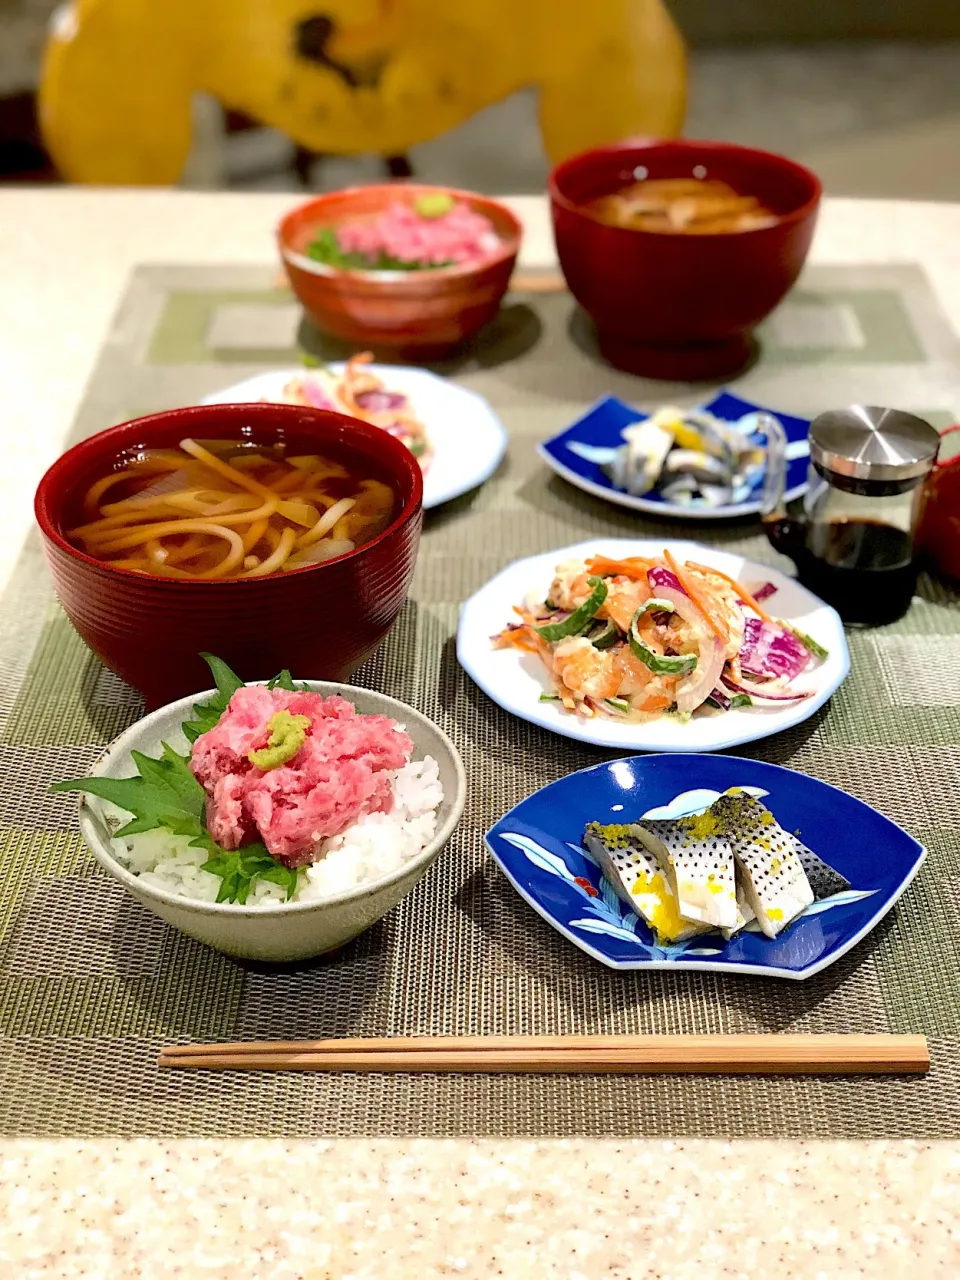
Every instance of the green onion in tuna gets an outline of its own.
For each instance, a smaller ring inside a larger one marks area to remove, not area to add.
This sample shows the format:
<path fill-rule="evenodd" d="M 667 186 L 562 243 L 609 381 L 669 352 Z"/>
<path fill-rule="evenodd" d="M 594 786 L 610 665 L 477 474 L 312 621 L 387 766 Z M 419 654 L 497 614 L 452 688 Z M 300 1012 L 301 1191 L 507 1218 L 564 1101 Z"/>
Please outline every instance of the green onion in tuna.
<path fill-rule="evenodd" d="M 673 655 L 661 655 L 656 653 L 644 643 L 640 636 L 638 626 L 640 618 L 646 610 L 642 606 L 635 614 L 631 622 L 629 637 L 630 648 L 634 655 L 656 675 L 686 675 L 695 669 L 698 660 L 695 654 Z"/>
<path fill-rule="evenodd" d="M 606 599 L 608 587 L 601 577 L 589 577 L 588 584 L 591 588 L 591 594 L 583 603 L 564 620 L 536 628 L 537 632 L 542 639 L 550 643 L 578 635 L 585 631 Z"/>

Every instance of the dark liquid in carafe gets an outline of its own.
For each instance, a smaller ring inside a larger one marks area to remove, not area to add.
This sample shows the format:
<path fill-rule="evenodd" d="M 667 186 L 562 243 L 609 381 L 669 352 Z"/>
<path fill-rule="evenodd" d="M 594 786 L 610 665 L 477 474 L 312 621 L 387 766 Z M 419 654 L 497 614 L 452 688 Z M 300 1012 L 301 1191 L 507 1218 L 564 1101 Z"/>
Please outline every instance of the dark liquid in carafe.
<path fill-rule="evenodd" d="M 805 528 L 790 520 L 769 521 L 767 528 L 771 542 L 794 560 L 801 582 L 837 610 L 846 622 L 858 625 L 878 625 L 896 620 L 908 610 L 916 587 L 917 568 L 913 553 L 913 542 L 909 533 L 878 521 L 856 520 L 814 523 Z"/>

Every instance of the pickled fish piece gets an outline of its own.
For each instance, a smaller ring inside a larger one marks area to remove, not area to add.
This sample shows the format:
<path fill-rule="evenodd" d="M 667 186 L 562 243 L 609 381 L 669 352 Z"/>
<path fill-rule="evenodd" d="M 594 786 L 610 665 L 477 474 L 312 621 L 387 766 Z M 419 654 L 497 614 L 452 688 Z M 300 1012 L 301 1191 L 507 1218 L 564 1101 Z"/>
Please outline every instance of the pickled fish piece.
<path fill-rule="evenodd" d="M 655 856 L 646 849 L 638 836 L 636 826 L 624 824 L 603 825 L 595 822 L 588 825 L 584 833 L 584 845 L 597 860 L 605 878 L 624 902 L 652 928 L 660 945 L 678 942 L 702 932 L 702 926 L 681 918 L 675 898 Z"/>
<path fill-rule="evenodd" d="M 726 793 L 716 801 L 708 812 L 713 815 L 732 846 L 745 898 L 754 912 L 761 930 L 767 937 L 774 938 L 813 901 L 813 893 L 794 845 L 795 838 L 784 832 L 766 807 L 745 792 Z"/>
<path fill-rule="evenodd" d="M 722 929 L 725 939 L 730 940 L 748 924 L 756 918 L 753 910 L 746 899 L 742 885 L 738 881 L 736 892 L 738 918 L 734 927 Z"/>
<path fill-rule="evenodd" d="M 613 460 L 602 467 L 614 486 L 635 496 L 641 496 L 651 490 L 658 481 L 666 458 L 673 446 L 674 440 L 672 434 L 660 427 L 650 418 L 642 422 L 626 427 L 622 433 L 625 444 L 618 449 Z"/>
<path fill-rule="evenodd" d="M 806 846 L 795 835 L 790 838 L 813 892 L 815 900 L 821 900 L 845 891 L 851 888 L 851 882 Z"/>
<path fill-rule="evenodd" d="M 655 854 L 673 889 L 681 916 L 715 928 L 736 928 L 739 916 L 736 899 L 735 862 L 731 846 L 711 812 L 672 821 L 654 820 L 637 823 L 639 836 L 648 850 Z"/>

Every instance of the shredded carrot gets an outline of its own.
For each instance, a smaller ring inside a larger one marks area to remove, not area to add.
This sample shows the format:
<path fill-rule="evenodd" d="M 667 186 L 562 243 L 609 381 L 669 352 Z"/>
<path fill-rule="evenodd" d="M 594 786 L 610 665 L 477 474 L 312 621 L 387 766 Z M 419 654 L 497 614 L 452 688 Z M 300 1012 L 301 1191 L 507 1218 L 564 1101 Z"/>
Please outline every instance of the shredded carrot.
<path fill-rule="evenodd" d="M 594 556 L 586 562 L 588 572 L 595 575 L 611 576 L 618 575 L 641 580 L 646 580 L 647 570 L 653 566 L 654 562 L 637 557 L 623 560 L 616 560 L 601 556 Z"/>
<path fill-rule="evenodd" d="M 672 699 L 664 695 L 656 694 L 649 694 L 642 697 L 636 704 L 636 709 L 641 711 L 648 712 L 665 709 L 671 704 Z"/>
<path fill-rule="evenodd" d="M 729 633 L 721 623 L 712 614 L 702 594 L 684 571 L 678 564 L 668 548 L 664 550 L 664 557 L 668 566 L 677 578 L 680 584 L 704 618 L 712 632 L 724 643 L 729 639 Z"/>
<path fill-rule="evenodd" d="M 540 645 L 523 629 L 512 630 L 508 630 L 501 633 L 496 638 L 497 647 L 515 647 L 531 653 L 540 653 Z"/>
<path fill-rule="evenodd" d="M 735 592 L 742 601 L 755 611 L 762 620 L 766 622 L 774 621 L 747 590 L 733 578 L 715 568 L 702 565 L 692 562 L 687 562 L 690 568 L 718 577 L 727 583 Z"/>

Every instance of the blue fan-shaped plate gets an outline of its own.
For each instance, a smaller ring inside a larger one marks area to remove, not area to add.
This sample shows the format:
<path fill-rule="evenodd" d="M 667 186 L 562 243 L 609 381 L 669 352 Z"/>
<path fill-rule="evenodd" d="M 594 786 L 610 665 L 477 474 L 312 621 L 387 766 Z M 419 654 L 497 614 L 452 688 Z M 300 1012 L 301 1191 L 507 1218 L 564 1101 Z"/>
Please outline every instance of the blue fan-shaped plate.
<path fill-rule="evenodd" d="M 518 804 L 486 834 L 488 848 L 520 895 L 550 924 L 581 949 L 611 968 L 689 970 L 747 974 L 804 980 L 830 965 L 858 943 L 890 910 L 918 872 L 926 851 L 905 831 L 863 802 L 810 776 L 770 764 L 728 756 L 671 754 L 628 758 L 599 764 L 551 783 Z M 798 832 L 803 842 L 850 881 L 851 889 L 812 904 L 773 941 L 749 927 L 727 942 L 719 932 L 702 934 L 673 946 L 657 946 L 649 928 L 618 898 L 580 842 L 585 825 L 594 819 L 606 823 L 681 816 L 705 810 L 720 793 L 734 786 L 752 790 L 768 806 L 784 829 Z"/>
<path fill-rule="evenodd" d="M 623 441 L 623 429 L 650 416 L 614 397 L 605 397 L 564 431 L 538 445 L 539 456 L 562 478 L 588 492 L 619 505 L 660 516 L 673 516 L 689 519 L 712 519 L 751 515 L 760 512 L 762 475 L 744 501 L 719 507 L 684 505 L 667 501 L 656 493 L 637 497 L 615 488 L 600 466 Z M 763 444 L 763 437 L 754 433 L 756 414 L 770 412 L 781 422 L 787 437 L 787 467 L 785 500 L 789 501 L 801 495 L 806 487 L 809 453 L 808 441 L 809 421 L 758 405 L 724 391 L 703 407 L 716 417 L 736 425 L 756 443 Z"/>

